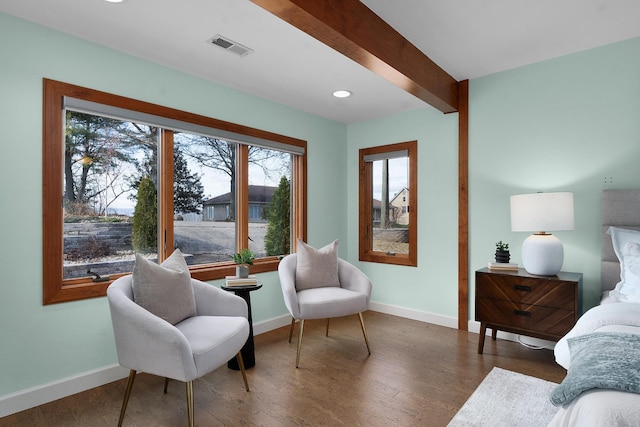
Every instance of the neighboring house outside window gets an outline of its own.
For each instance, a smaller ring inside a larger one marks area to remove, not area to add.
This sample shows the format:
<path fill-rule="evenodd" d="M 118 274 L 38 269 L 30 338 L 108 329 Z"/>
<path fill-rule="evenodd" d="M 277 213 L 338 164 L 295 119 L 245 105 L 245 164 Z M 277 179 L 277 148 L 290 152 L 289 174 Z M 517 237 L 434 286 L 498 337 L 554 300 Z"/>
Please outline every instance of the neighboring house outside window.
<path fill-rule="evenodd" d="M 266 222 L 265 212 L 271 202 L 274 193 L 277 187 L 273 186 L 267 186 L 249 185 L 249 222 Z M 232 197 L 234 193 L 228 192 L 227 193 L 214 197 L 203 202 L 203 221 L 227 221 L 231 219 L 229 216 Z"/>
<path fill-rule="evenodd" d="M 409 225 L 409 214 L 408 196 L 409 190 L 405 187 L 398 193 L 395 196 L 390 202 L 390 205 L 395 208 L 396 215 L 394 219 L 397 224 L 405 225 Z"/>

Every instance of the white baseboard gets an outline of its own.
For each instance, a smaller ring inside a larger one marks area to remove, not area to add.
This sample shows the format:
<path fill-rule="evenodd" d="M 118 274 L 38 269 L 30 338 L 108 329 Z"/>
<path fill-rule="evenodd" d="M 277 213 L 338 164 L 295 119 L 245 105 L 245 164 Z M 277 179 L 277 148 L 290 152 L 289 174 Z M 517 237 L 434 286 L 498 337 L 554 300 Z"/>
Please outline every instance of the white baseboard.
<path fill-rule="evenodd" d="M 129 370 L 118 365 L 112 365 L 98 369 L 82 373 L 46 384 L 30 388 L 6 395 L 0 396 L 0 418 L 31 408 L 99 386 L 115 381 L 128 376 Z"/>
<path fill-rule="evenodd" d="M 291 315 L 288 314 L 269 319 L 259 322 L 253 324 L 254 335 L 257 335 L 268 332 L 272 330 L 277 329 L 281 327 L 290 325 L 291 321 Z"/>
<path fill-rule="evenodd" d="M 419 321 L 457 329 L 458 325 L 457 318 L 455 317 L 445 316 L 428 312 L 387 304 L 380 303 L 372 301 L 369 306 L 371 310 Z"/>
<path fill-rule="evenodd" d="M 118 365 L 111 365 L 58 380 L 45 384 L 0 396 L 0 418 L 56 400 L 96 387 L 127 377 L 130 371 Z M 283 326 L 289 325 L 291 318 L 288 314 L 254 324 L 254 335 L 258 335 Z"/>
<path fill-rule="evenodd" d="M 118 365 L 112 365 L 65 378 L 46 384 L 30 388 L 6 395 L 0 396 L 0 418 L 59 399 L 127 377 L 129 370 Z M 376 302 L 370 302 L 370 310 L 406 318 L 457 329 L 457 318 Z M 290 324 L 291 316 L 287 314 L 253 324 L 255 336 Z M 479 326 L 477 322 L 469 321 L 469 331 L 479 332 Z M 499 336 L 505 339 L 504 334 L 500 331 Z M 511 339 L 517 342 L 517 337 L 512 334 L 508 334 L 516 338 Z"/>

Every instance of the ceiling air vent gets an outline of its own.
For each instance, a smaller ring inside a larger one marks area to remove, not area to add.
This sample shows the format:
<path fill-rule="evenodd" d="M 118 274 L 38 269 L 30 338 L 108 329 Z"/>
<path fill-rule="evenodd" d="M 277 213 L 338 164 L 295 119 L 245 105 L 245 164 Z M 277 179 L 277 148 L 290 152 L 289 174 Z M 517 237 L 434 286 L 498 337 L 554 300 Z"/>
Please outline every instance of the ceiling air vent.
<path fill-rule="evenodd" d="M 233 41 L 225 37 L 219 35 L 215 35 L 215 36 L 208 40 L 208 43 L 215 45 L 235 54 L 239 56 L 244 56 L 252 52 L 253 50 L 247 47 Z"/>

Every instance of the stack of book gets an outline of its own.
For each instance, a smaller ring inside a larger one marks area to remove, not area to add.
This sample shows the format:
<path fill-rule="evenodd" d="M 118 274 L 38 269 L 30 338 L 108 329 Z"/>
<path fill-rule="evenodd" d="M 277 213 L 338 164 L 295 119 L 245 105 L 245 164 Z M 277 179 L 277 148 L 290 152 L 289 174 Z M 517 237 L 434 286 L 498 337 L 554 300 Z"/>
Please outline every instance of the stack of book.
<path fill-rule="evenodd" d="M 504 271 L 517 271 L 519 267 L 517 263 L 505 263 L 489 262 L 487 267 L 491 270 Z"/>
<path fill-rule="evenodd" d="M 246 278 L 242 278 L 235 276 L 226 276 L 226 286 L 230 287 L 235 286 L 253 286 L 257 285 L 257 280 L 255 276 L 251 275 Z"/>

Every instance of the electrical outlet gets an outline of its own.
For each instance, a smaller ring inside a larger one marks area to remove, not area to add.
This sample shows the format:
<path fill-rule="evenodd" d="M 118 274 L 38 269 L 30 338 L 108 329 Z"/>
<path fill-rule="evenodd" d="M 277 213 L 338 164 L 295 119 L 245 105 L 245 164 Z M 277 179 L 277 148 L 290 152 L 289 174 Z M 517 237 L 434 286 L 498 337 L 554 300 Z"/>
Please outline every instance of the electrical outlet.
<path fill-rule="evenodd" d="M 613 182 L 613 177 L 605 177 L 604 180 L 604 184 L 612 184 Z"/>

